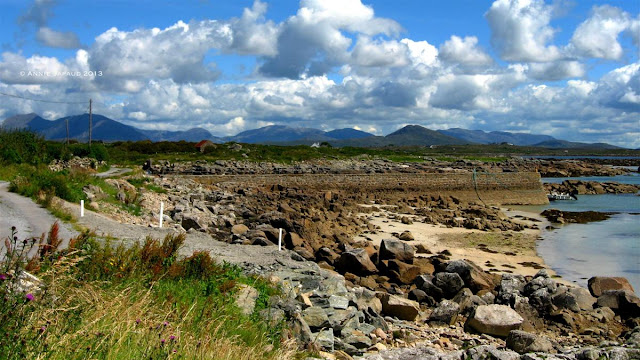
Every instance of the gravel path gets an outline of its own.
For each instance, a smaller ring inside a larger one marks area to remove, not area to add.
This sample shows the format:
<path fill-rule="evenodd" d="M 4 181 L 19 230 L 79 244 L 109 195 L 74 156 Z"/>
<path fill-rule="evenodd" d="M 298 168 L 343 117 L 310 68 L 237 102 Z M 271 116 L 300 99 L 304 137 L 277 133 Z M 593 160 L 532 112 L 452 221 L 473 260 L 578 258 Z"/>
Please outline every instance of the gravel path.
<path fill-rule="evenodd" d="M 43 233 L 47 233 L 55 222 L 59 221 L 60 227 L 59 233 L 60 237 L 66 241 L 70 238 L 77 236 L 78 232 L 74 230 L 72 226 L 64 223 L 60 221 L 45 209 L 30 199 L 8 191 L 9 183 L 2 181 L 0 184 L 0 239 L 4 239 L 11 235 L 11 227 L 15 226 L 18 231 L 17 238 L 22 239 L 32 237 L 40 237 Z M 3 241 L 0 247 L 4 248 Z"/>
<path fill-rule="evenodd" d="M 123 175 L 132 171 L 133 170 L 129 168 L 125 168 L 111 167 L 110 169 L 106 171 L 101 173 L 95 174 L 96 177 L 104 178 L 118 176 Z"/>
<path fill-rule="evenodd" d="M 180 255 L 189 256 L 195 251 L 209 251 L 214 259 L 220 262 L 224 261 L 236 264 L 249 263 L 262 266 L 294 264 L 298 262 L 291 259 L 291 251 L 284 249 L 279 252 L 277 246 L 250 246 L 224 243 L 213 239 L 208 235 L 200 232 L 189 232 L 184 244 L 180 251 Z M 98 236 L 103 237 L 115 238 L 129 244 L 144 241 L 147 236 L 161 240 L 168 234 L 177 232 L 170 228 L 147 227 L 139 225 L 123 224 L 102 214 L 85 209 L 85 217 L 79 217 L 80 205 L 69 203 L 65 203 L 64 207 L 76 217 L 76 223 L 85 228 L 93 230 Z"/>
<path fill-rule="evenodd" d="M 65 240 L 63 246 L 67 245 L 69 239 L 78 235 L 77 231 L 69 224 L 60 221 L 39 205 L 30 199 L 8 191 L 9 183 L 0 181 L 0 235 L 2 240 L 11 235 L 11 227 L 15 225 L 18 229 L 18 237 L 22 239 L 34 236 L 40 236 L 48 231 L 55 220 L 60 222 L 60 237 Z M 262 266 L 301 264 L 291 259 L 291 252 L 284 249 L 280 253 L 276 246 L 263 247 L 259 246 L 235 245 L 214 240 L 207 234 L 196 232 L 187 234 L 185 243 L 180 253 L 186 256 L 190 255 L 195 251 L 210 251 L 213 258 L 220 262 L 224 261 L 236 264 L 249 263 Z M 163 239 L 168 233 L 175 233 L 174 229 L 166 228 L 148 227 L 121 223 L 104 215 L 85 209 L 85 217 L 80 217 L 80 205 L 64 202 L 62 206 L 76 218 L 76 224 L 84 228 L 91 229 L 100 237 L 108 237 L 123 241 L 130 244 L 143 241 L 148 236 L 157 239 Z M 4 247 L 4 243 L 0 241 L 0 249 Z"/>

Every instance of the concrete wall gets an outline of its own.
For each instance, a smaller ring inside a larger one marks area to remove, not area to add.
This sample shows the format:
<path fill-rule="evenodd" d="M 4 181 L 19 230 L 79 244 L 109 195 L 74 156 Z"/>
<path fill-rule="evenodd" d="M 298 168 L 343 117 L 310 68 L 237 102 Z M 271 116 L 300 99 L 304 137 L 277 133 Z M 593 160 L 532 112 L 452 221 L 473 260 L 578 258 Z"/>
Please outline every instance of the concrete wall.
<path fill-rule="evenodd" d="M 451 195 L 467 201 L 481 201 L 493 205 L 516 204 L 542 204 L 549 203 L 541 183 L 540 176 L 537 172 L 515 172 L 513 173 L 477 173 L 474 177 L 473 173 L 425 173 L 344 174 L 282 175 L 233 175 L 193 176 L 197 181 L 208 184 L 224 184 L 229 185 L 263 187 L 278 185 L 285 187 L 305 188 L 322 191 L 332 191 L 338 193 L 365 193 L 370 194 L 375 198 L 384 194 L 397 196 L 408 195 Z"/>

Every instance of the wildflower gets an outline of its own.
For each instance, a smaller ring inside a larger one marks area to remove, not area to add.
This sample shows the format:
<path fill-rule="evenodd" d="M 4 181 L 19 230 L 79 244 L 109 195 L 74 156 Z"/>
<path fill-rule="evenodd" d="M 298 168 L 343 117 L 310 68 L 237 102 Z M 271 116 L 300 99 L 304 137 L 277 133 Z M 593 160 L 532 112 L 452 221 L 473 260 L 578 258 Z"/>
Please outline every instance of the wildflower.
<path fill-rule="evenodd" d="M 28 293 L 27 295 L 26 293 L 25 299 L 28 301 L 33 301 L 34 299 L 34 295 L 30 293 Z"/>
<path fill-rule="evenodd" d="M 173 335 L 171 335 L 169 338 L 170 341 L 173 341 L 177 338 Z"/>
<path fill-rule="evenodd" d="M 28 239 L 24 239 L 23 241 L 23 245 L 26 246 L 28 241 L 26 240 Z"/>
<path fill-rule="evenodd" d="M 39 329 L 40 333 L 44 333 L 46 330 L 46 326 L 43 326 Z"/>
<path fill-rule="evenodd" d="M 14 226 L 11 227 L 12 232 L 15 232 L 16 231 L 16 227 Z"/>
<path fill-rule="evenodd" d="M 136 319 L 136 324 L 140 324 L 141 320 L 140 319 Z"/>
<path fill-rule="evenodd" d="M 0 281 L 6 280 L 8 278 L 6 274 L 0 274 Z"/>
<path fill-rule="evenodd" d="M 170 324 L 166 321 L 164 321 L 163 324 L 165 327 L 169 325 Z"/>
<path fill-rule="evenodd" d="M 177 353 L 177 349 L 173 349 L 172 352 L 173 353 Z"/>
<path fill-rule="evenodd" d="M 161 339 L 160 343 L 161 341 L 161 345 L 164 345 L 166 341 L 164 338 L 162 339 Z"/>

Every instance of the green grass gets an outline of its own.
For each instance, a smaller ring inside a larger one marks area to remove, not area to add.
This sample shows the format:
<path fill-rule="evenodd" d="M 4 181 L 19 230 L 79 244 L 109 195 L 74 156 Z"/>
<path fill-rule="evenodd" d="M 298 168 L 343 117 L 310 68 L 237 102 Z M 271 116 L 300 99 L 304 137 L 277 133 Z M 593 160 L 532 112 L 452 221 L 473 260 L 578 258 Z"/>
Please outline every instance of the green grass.
<path fill-rule="evenodd" d="M 24 301 L 25 293 L 7 293 L 5 286 L 0 287 L 0 294 L 5 299 L 0 305 L 0 358 L 7 359 L 40 358 L 55 359 L 168 359 L 172 358 L 277 359 L 287 359 L 298 357 L 289 344 L 282 342 L 283 323 L 267 324 L 258 315 L 260 310 L 267 308 L 270 296 L 279 294 L 279 290 L 260 278 L 248 277 L 236 266 L 217 262 L 206 253 L 200 252 L 186 258 L 179 258 L 176 253 L 184 240 L 184 236 L 168 236 L 161 241 L 149 239 L 143 244 L 131 247 L 98 242 L 86 233 L 70 242 L 69 250 L 44 254 L 27 263 L 17 261 L 18 255 L 0 262 L 0 273 L 6 274 L 7 265 L 14 269 L 24 266 L 43 280 L 48 291 L 35 293 L 33 301 Z M 234 300 L 240 284 L 250 284 L 260 293 L 254 313 L 248 316 L 239 312 Z"/>

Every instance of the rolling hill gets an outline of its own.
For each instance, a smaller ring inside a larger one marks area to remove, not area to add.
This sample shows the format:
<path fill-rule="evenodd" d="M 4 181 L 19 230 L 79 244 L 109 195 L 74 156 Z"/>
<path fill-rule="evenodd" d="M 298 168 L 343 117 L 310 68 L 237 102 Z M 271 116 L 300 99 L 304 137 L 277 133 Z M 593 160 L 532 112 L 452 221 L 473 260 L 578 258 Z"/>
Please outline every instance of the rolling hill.
<path fill-rule="evenodd" d="M 277 144 L 286 145 L 312 144 L 325 141 L 334 146 L 380 147 L 387 146 L 418 146 L 511 143 L 515 145 L 562 149 L 619 149 L 619 147 L 603 143 L 592 144 L 560 140 L 548 135 L 542 135 L 496 131 L 490 132 L 457 128 L 434 131 L 419 125 L 408 125 L 385 136 L 378 136 L 359 130 L 348 128 L 325 131 L 313 128 L 293 127 L 282 125 L 272 125 L 240 132 L 236 135 L 222 138 L 213 135 L 207 130 L 200 127 L 182 131 L 144 130 L 128 125 L 98 114 L 94 114 L 92 139 L 110 142 L 148 140 L 157 141 L 185 141 L 196 142 L 206 139 L 216 142 L 224 142 L 231 141 L 243 143 Z M 34 113 L 11 116 L 0 124 L 4 129 L 17 129 L 28 128 L 41 134 L 48 140 L 65 140 L 68 120 L 70 138 L 80 141 L 88 141 L 88 130 L 89 114 L 84 114 L 65 117 L 54 120 L 47 120 Z"/>
<path fill-rule="evenodd" d="M 523 133 L 515 133 L 499 131 L 486 132 L 481 130 L 470 130 L 459 128 L 454 128 L 450 129 L 437 131 L 443 134 L 463 140 L 479 144 L 506 143 L 522 146 L 530 146 L 547 141 L 556 140 L 552 136 L 544 135 L 539 135 Z"/>

